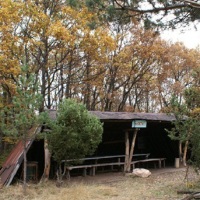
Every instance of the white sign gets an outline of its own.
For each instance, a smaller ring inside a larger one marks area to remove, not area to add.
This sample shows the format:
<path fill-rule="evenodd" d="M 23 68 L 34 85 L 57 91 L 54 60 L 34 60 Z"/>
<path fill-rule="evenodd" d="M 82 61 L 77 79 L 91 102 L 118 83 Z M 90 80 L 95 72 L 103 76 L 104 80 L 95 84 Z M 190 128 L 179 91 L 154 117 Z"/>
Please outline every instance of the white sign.
<path fill-rule="evenodd" d="M 132 128 L 146 128 L 147 126 L 147 121 L 145 120 L 133 120 L 132 123 Z"/>

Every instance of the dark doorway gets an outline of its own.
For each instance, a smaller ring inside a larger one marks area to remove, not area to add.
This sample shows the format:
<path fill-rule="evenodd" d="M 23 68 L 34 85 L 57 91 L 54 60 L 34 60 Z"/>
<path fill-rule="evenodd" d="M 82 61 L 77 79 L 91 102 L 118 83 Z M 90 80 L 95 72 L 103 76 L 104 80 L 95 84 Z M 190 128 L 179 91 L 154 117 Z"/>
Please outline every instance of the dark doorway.
<path fill-rule="evenodd" d="M 29 150 L 27 156 L 27 162 L 34 162 L 38 163 L 38 179 L 40 179 L 43 174 L 44 168 L 44 140 L 35 140 Z"/>

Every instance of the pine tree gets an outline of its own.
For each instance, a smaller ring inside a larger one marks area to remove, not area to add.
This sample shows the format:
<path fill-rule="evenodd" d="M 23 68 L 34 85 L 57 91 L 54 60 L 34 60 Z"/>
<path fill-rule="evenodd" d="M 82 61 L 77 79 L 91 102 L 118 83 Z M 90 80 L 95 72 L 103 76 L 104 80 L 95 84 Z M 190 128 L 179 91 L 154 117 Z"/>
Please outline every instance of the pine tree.
<path fill-rule="evenodd" d="M 38 109 L 41 102 L 41 96 L 37 92 L 37 86 L 35 76 L 34 74 L 29 73 L 29 69 L 26 65 L 21 67 L 21 73 L 16 81 L 16 93 L 12 100 L 12 104 L 4 108 L 1 113 L 1 129 L 6 137 L 8 137 L 16 141 L 23 141 L 24 155 L 24 163 L 23 182 L 24 194 L 26 194 L 26 190 L 27 174 L 26 176 L 27 168 L 27 156 L 26 158 L 27 150 L 26 145 L 27 141 L 35 136 L 30 133 L 30 129 L 37 125 L 38 114 L 37 116 L 36 113 Z"/>
<path fill-rule="evenodd" d="M 96 117 L 91 115 L 83 104 L 78 103 L 71 99 L 65 99 L 60 105 L 57 112 L 57 117 L 55 121 L 50 121 L 46 124 L 51 128 L 51 132 L 48 135 L 49 148 L 55 161 L 58 163 L 58 171 L 57 175 L 59 185 L 62 179 L 62 171 L 61 167 L 62 163 L 62 160 L 73 159 L 78 159 L 86 156 L 87 155 L 92 155 L 96 149 L 99 143 L 101 142 L 102 138 L 103 129 L 102 124 Z"/>
<path fill-rule="evenodd" d="M 179 103 L 177 99 L 173 97 L 171 103 L 171 109 L 176 118 L 177 119 L 173 122 L 174 126 L 175 127 L 171 130 L 167 130 L 171 139 L 180 141 L 179 142 L 179 155 L 180 159 L 183 163 L 185 165 L 187 164 L 187 160 L 194 166 L 199 169 L 200 167 L 200 158 L 199 154 L 200 150 L 200 141 L 199 143 L 200 135 L 200 109 L 199 111 L 200 106 L 199 102 L 200 102 L 199 88 L 197 87 L 192 87 L 190 88 L 185 90 L 185 102 L 181 104 Z M 191 154 L 190 159 L 188 153 L 188 149 L 190 150 Z"/>

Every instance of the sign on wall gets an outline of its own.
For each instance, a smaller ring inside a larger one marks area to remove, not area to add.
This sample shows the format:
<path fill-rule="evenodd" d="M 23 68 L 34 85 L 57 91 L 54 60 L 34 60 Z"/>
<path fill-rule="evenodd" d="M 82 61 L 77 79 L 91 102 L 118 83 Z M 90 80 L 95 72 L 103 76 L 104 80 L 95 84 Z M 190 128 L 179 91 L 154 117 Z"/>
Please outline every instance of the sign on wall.
<path fill-rule="evenodd" d="M 146 128 L 147 126 L 147 121 L 145 120 L 133 120 L 132 123 L 132 128 Z"/>

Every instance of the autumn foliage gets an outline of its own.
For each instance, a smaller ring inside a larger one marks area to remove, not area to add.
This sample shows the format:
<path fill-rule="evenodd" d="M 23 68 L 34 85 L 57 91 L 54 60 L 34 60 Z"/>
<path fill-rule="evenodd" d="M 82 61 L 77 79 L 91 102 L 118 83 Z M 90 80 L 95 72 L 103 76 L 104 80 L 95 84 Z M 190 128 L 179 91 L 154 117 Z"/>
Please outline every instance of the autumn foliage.
<path fill-rule="evenodd" d="M 118 23 L 115 21 L 108 21 L 102 20 L 94 9 L 89 9 L 79 2 L 76 6 L 60 0 L 34 0 L 22 1 L 5 0 L 0 2 L 0 52 L 0 107 L 12 103 L 12 99 L 16 92 L 15 89 L 20 73 L 20 65 L 28 65 L 31 72 L 35 73 L 39 88 L 38 92 L 42 95 L 44 100 L 40 107 L 40 112 L 47 108 L 56 108 L 61 101 L 66 98 L 73 98 L 85 104 L 88 110 L 155 112 L 167 110 L 172 94 L 178 97 L 180 101 L 184 101 L 183 93 L 184 89 L 196 83 L 198 78 L 192 75 L 198 71 L 200 60 L 199 49 L 188 49 L 181 43 L 172 43 L 162 40 L 157 32 L 150 30 L 144 30 L 134 19 L 128 23 Z"/>

